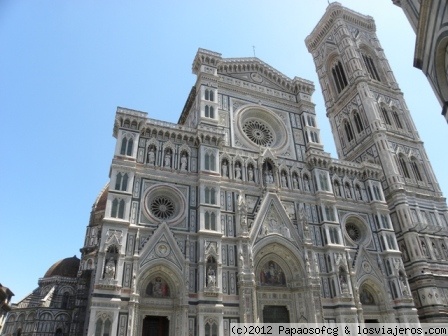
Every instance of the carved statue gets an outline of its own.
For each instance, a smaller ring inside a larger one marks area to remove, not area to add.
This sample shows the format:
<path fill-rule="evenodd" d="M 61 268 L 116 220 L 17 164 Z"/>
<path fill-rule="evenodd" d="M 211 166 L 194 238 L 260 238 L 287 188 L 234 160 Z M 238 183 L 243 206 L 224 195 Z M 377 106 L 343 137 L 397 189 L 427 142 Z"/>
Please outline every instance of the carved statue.
<path fill-rule="evenodd" d="M 207 276 L 207 287 L 215 287 L 216 285 L 216 277 L 214 269 L 210 266 L 208 267 Z"/>
<path fill-rule="evenodd" d="M 287 188 L 287 181 L 286 176 L 287 175 L 283 174 L 281 176 L 281 181 L 282 187 Z"/>
<path fill-rule="evenodd" d="M 298 181 L 296 176 L 294 173 L 292 180 L 293 187 L 294 189 L 298 189 Z"/>
<path fill-rule="evenodd" d="M 155 152 L 153 147 L 149 149 L 147 155 L 147 163 L 152 164 L 150 165 L 154 165 L 155 161 Z"/>
<path fill-rule="evenodd" d="M 249 167 L 248 172 L 248 181 L 253 181 L 254 174 L 253 172 L 253 168 L 251 167 Z"/>
<path fill-rule="evenodd" d="M 227 177 L 227 173 L 228 169 L 227 163 L 228 162 L 224 161 L 222 163 L 222 176 L 223 176 Z"/>
<path fill-rule="evenodd" d="M 113 258 L 110 258 L 107 262 L 105 266 L 104 275 L 103 279 L 114 279 L 115 275 L 115 262 Z"/>
<path fill-rule="evenodd" d="M 239 164 L 236 164 L 235 169 L 235 179 L 241 179 L 241 168 Z"/>
<path fill-rule="evenodd" d="M 180 169 L 182 171 L 187 171 L 187 166 L 188 160 L 185 154 L 186 153 L 182 154 L 181 160 L 181 164 Z"/>
<path fill-rule="evenodd" d="M 171 155 L 169 150 L 168 150 L 165 155 L 164 164 L 165 167 L 171 167 Z"/>

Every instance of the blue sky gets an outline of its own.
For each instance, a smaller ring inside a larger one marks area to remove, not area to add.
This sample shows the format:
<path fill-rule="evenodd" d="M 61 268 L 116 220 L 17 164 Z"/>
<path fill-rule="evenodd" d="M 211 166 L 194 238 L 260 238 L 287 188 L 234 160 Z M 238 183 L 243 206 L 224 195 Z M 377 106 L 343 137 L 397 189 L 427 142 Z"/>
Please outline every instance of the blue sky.
<path fill-rule="evenodd" d="M 304 41 L 325 11 L 327 0 L 233 1 L 107 1 L 103 0 L 53 1 L 1 0 L 0 5 L 0 114 L 2 122 L 0 141 L 4 152 L 0 161 L 1 180 L 0 209 L 2 263 L 0 269 L 0 282 L 17 294 L 12 301 L 17 302 L 35 288 L 38 280 L 55 261 L 75 255 L 79 257 L 92 204 L 107 180 L 115 142 L 112 132 L 116 107 L 120 106 L 148 112 L 151 117 L 176 123 L 195 78 L 191 71 L 191 65 L 198 47 L 221 53 L 223 57 L 253 57 L 253 45 L 257 57 L 291 78 L 297 76 L 313 81 L 316 86 L 314 101 L 325 149 L 337 157 L 311 55 L 307 51 Z M 375 18 L 380 41 L 404 95 L 444 194 L 448 193 L 448 177 L 445 172 L 448 134 L 448 127 L 440 114 L 441 109 L 424 75 L 412 66 L 415 35 L 403 12 L 389 0 L 346 0 L 341 2 L 344 6 Z"/>

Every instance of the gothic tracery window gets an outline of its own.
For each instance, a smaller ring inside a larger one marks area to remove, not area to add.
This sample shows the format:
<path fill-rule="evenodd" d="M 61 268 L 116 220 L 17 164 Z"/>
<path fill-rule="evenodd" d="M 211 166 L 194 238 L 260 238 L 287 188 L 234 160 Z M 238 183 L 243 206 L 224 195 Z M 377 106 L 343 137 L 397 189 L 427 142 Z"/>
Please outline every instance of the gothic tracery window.
<path fill-rule="evenodd" d="M 133 148 L 133 140 L 131 137 L 123 136 L 121 144 L 120 154 L 123 155 L 132 156 Z"/>
<path fill-rule="evenodd" d="M 381 105 L 381 110 L 383 119 L 386 124 L 388 125 L 392 125 L 389 115 L 389 114 L 386 108 L 382 106 Z"/>
<path fill-rule="evenodd" d="M 418 164 L 415 158 L 412 158 L 412 160 L 410 162 L 411 167 L 415 178 L 419 181 L 423 181 L 422 176 L 419 169 Z"/>
<path fill-rule="evenodd" d="M 339 61 L 333 66 L 332 71 L 332 73 L 334 81 L 336 85 L 337 91 L 339 94 L 348 84 L 348 83 L 344 70 L 340 61 Z"/>
<path fill-rule="evenodd" d="M 127 191 L 128 178 L 128 174 L 126 173 L 122 174 L 120 171 L 116 176 L 115 190 Z"/>
<path fill-rule="evenodd" d="M 380 77 L 379 76 L 372 58 L 368 55 L 364 54 L 362 54 L 363 59 L 366 67 L 371 78 L 377 81 L 380 81 Z"/>
<path fill-rule="evenodd" d="M 124 217 L 124 215 L 125 203 L 123 199 L 114 198 L 112 202 L 111 217 L 115 218 L 119 218 L 123 219 Z"/>
<path fill-rule="evenodd" d="M 402 175 L 407 178 L 410 178 L 410 175 L 407 166 L 407 164 L 403 156 L 404 155 L 400 155 L 398 159 L 401 169 Z"/>
<path fill-rule="evenodd" d="M 204 113 L 205 117 L 214 119 L 214 110 L 213 106 L 206 105 L 205 107 L 205 111 Z"/>
<path fill-rule="evenodd" d="M 353 118 L 355 122 L 356 129 L 358 133 L 362 132 L 364 128 L 361 118 L 358 112 L 356 110 L 353 114 Z"/>
<path fill-rule="evenodd" d="M 345 120 L 344 123 L 344 127 L 346 135 L 348 142 L 351 142 L 354 138 L 354 137 L 353 133 L 352 128 L 348 120 Z"/>
<path fill-rule="evenodd" d="M 96 323 L 95 334 L 95 336 L 109 336 L 111 331 L 111 322 L 109 318 L 105 319 L 107 320 L 98 319 Z"/>
<path fill-rule="evenodd" d="M 403 129 L 403 127 L 399 116 L 397 112 L 398 111 L 393 110 L 392 113 L 393 118 L 395 123 L 398 128 Z"/>

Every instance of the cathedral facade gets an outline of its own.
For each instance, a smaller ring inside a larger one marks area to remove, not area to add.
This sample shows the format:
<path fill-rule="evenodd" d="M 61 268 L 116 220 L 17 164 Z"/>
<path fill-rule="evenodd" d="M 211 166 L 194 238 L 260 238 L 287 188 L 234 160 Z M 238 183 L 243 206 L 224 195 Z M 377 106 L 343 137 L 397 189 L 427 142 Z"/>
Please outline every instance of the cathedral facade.
<path fill-rule="evenodd" d="M 447 270 L 447 207 L 401 93 L 375 34 L 373 19 L 333 3 L 305 42 L 314 59 L 336 143 L 339 159 L 333 158 L 323 150 L 312 97 L 314 86 L 312 82 L 298 77 L 291 79 L 257 58 L 224 58 L 218 53 L 199 48 L 191 68 L 197 77 L 177 124 L 151 119 L 146 113 L 119 107 L 116 112 L 113 133 L 117 140 L 110 171 L 110 181 L 99 195 L 93 207 L 83 246 L 69 324 L 62 334 L 103 336 L 196 335 L 229 335 L 231 322 L 297 323 L 302 322 L 424 322 L 448 320 L 448 284 L 443 275 Z M 16 309 L 11 313 L 7 335 L 17 334 L 14 325 L 22 311 Z"/>

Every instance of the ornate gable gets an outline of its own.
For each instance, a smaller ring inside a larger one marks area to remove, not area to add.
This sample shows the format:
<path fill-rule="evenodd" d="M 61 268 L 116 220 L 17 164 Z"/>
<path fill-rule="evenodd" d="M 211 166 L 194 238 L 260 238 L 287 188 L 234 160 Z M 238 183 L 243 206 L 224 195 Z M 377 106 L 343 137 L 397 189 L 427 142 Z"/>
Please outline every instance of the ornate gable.
<path fill-rule="evenodd" d="M 156 230 L 152 236 L 147 242 L 142 250 L 138 268 L 141 269 L 150 262 L 159 259 L 162 261 L 167 261 L 176 266 L 179 270 L 183 271 L 185 260 L 184 256 L 180 250 L 176 241 L 166 222 L 163 222 Z"/>
<path fill-rule="evenodd" d="M 303 240 L 299 236 L 297 230 L 293 225 L 282 203 L 276 194 L 272 193 L 268 193 L 265 197 L 261 204 L 260 209 L 251 228 L 250 239 L 253 243 L 271 235 L 278 235 L 291 241 L 295 244 Z"/>

